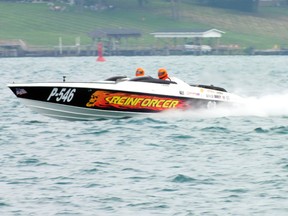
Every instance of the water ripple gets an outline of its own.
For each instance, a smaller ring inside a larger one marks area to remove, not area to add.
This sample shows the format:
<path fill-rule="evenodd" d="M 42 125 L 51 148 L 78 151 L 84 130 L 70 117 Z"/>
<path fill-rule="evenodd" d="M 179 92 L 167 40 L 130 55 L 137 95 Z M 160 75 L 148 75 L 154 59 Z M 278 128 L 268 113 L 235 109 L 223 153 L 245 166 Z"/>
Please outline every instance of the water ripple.
<path fill-rule="evenodd" d="M 208 216 L 229 215 L 244 216 L 249 215 L 258 216 L 269 215 L 286 216 L 288 212 L 287 199 L 288 146 L 287 141 L 288 128 L 287 119 L 287 99 L 286 86 L 288 66 L 287 57 L 261 56 L 254 57 L 234 56 L 215 56 L 147 57 L 111 57 L 104 63 L 96 62 L 94 57 L 65 58 L 13 58 L 1 59 L 0 82 L 1 100 L 0 153 L 0 174 L 0 215 L 114 215 L 169 215 L 178 216 L 199 215 Z M 126 75 L 134 77 L 135 65 L 142 65 L 152 76 L 159 66 L 166 65 L 171 75 L 196 83 L 209 83 L 225 87 L 244 96 L 253 96 L 251 106 L 231 110 L 223 109 L 205 111 L 169 112 L 154 116 L 83 122 L 68 122 L 42 116 L 29 110 L 16 99 L 6 85 L 10 81 L 20 82 L 55 81 L 62 81 L 62 75 L 67 75 L 67 79 L 83 81 L 106 78 L 106 74 L 112 74 L 119 70 L 119 64 Z"/>

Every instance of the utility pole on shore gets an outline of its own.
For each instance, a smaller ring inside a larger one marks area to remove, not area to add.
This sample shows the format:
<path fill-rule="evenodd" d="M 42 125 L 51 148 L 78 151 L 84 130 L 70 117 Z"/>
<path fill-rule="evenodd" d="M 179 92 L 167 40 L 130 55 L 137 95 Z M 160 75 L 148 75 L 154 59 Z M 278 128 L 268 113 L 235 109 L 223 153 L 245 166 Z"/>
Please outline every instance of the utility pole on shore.
<path fill-rule="evenodd" d="M 61 56 L 63 52 L 62 43 L 62 37 L 59 37 L 59 53 Z"/>

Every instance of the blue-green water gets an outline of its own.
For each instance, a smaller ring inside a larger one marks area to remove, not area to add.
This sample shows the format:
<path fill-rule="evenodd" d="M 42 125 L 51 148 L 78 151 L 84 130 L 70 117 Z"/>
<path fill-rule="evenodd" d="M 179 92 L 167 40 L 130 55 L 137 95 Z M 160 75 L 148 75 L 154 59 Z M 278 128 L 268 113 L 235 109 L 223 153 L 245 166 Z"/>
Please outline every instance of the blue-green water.
<path fill-rule="evenodd" d="M 267 215 L 284 216 L 288 214 L 288 58 L 277 56 L 206 56 L 164 57 L 154 56 L 152 57 L 107 57 L 107 62 L 96 62 L 93 57 L 77 58 L 24 58 L 0 59 L 0 90 L 1 94 L 0 119 L 0 215 L 100 215 L 188 215 L 218 216 L 229 215 Z M 136 67 L 144 67 L 148 75 L 156 76 L 158 67 L 166 67 L 171 75 L 185 80 L 189 83 L 212 84 L 223 87 L 246 98 L 245 106 L 233 109 L 202 112 L 181 112 L 165 113 L 153 118 L 142 118 L 81 122 L 68 122 L 44 117 L 23 106 L 5 85 L 14 82 L 61 81 L 64 74 L 67 81 L 92 81 L 123 74 L 133 77 Z"/>

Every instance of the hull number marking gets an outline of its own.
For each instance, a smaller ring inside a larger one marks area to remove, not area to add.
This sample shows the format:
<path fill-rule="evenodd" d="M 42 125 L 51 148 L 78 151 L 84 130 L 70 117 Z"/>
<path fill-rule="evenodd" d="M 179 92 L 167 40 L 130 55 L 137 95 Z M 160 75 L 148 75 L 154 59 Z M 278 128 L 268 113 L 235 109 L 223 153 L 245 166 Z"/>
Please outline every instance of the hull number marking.
<path fill-rule="evenodd" d="M 216 101 L 209 101 L 207 104 L 207 108 L 209 109 L 213 109 L 216 108 L 217 104 Z"/>
<path fill-rule="evenodd" d="M 51 101 L 49 100 L 55 98 L 55 99 L 58 103 L 60 101 L 65 102 L 69 102 L 73 99 L 74 95 L 74 94 L 76 91 L 76 90 L 74 87 L 73 89 L 69 88 L 68 89 L 66 88 L 57 89 L 59 88 L 53 88 L 50 94 L 47 99 L 47 101 Z"/>

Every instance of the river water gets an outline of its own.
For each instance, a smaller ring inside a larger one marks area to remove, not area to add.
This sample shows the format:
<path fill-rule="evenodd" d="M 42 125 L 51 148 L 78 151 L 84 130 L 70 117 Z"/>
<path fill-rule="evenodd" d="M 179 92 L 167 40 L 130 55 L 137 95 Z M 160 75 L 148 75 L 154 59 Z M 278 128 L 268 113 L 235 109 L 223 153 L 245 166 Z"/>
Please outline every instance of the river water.
<path fill-rule="evenodd" d="M 100 215 L 186 215 L 220 216 L 227 215 L 267 215 L 288 216 L 288 59 L 284 56 L 150 56 L 148 57 L 106 57 L 106 62 L 96 62 L 96 57 L 52 58 L 14 58 L 0 59 L 0 90 L 1 94 L 0 109 L 1 121 L 0 134 L 0 215 Z M 134 76 L 136 67 L 144 67 L 147 75 L 156 76 L 158 68 L 165 66 L 170 74 L 191 83 L 211 84 L 222 87 L 245 98 L 243 107 L 227 110 L 192 112 L 171 112 L 152 117 L 140 117 L 127 119 L 77 122 L 64 121 L 45 117 L 28 109 L 19 102 L 6 85 L 13 82 L 62 81 L 62 76 L 67 76 L 66 81 L 94 81 L 116 75 Z"/>

